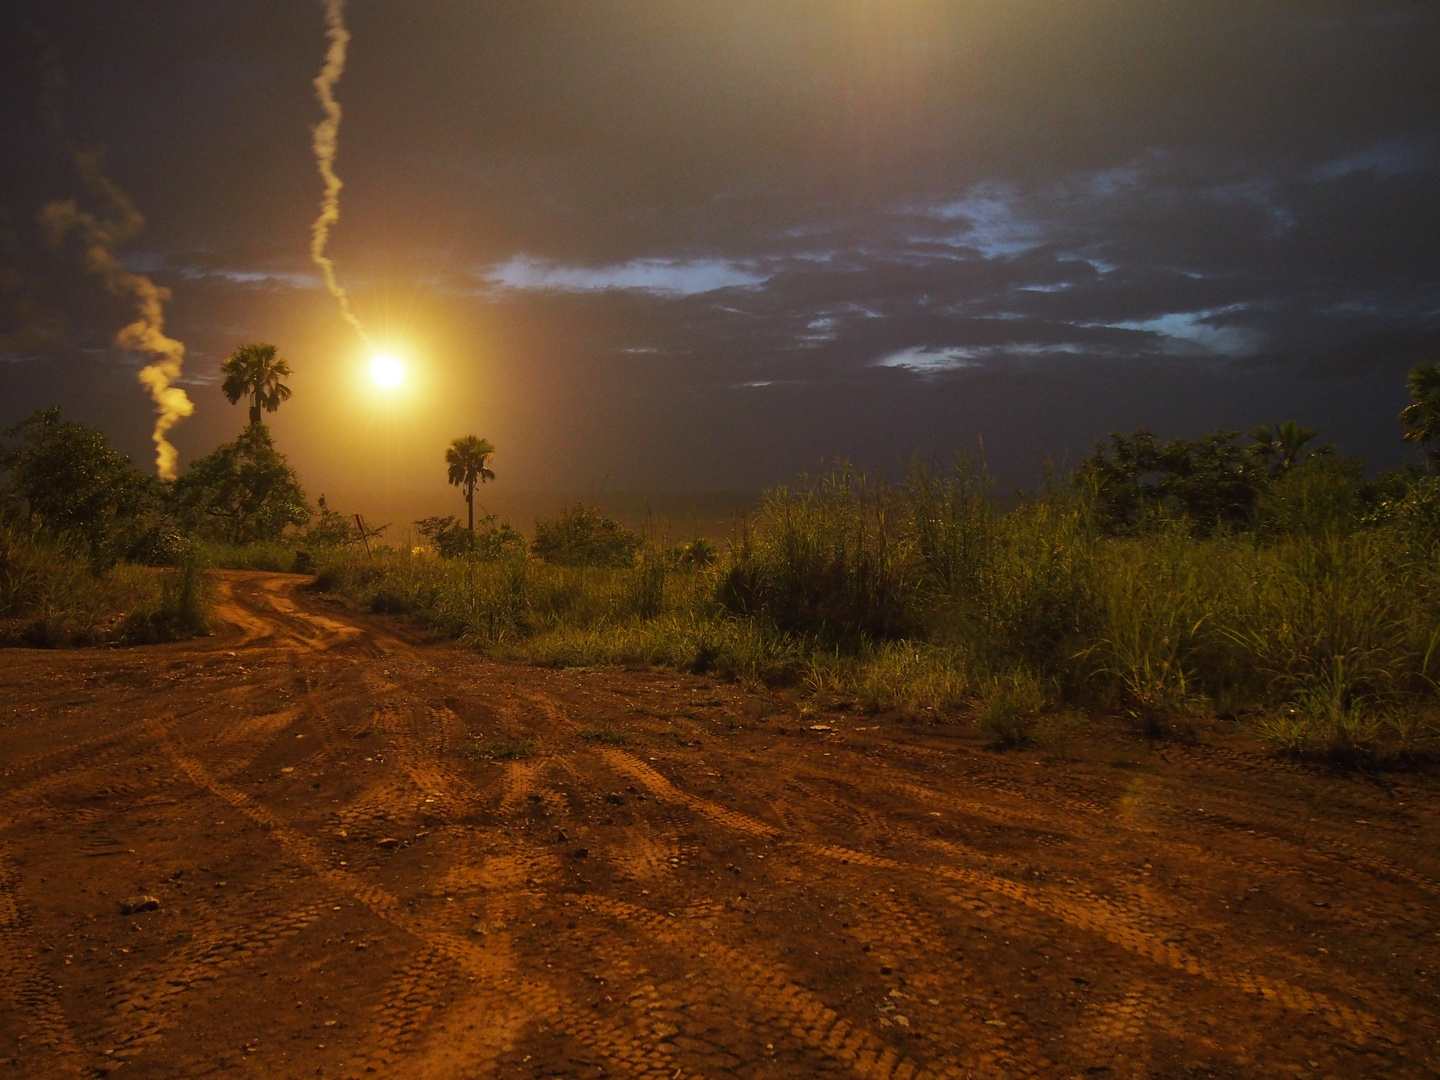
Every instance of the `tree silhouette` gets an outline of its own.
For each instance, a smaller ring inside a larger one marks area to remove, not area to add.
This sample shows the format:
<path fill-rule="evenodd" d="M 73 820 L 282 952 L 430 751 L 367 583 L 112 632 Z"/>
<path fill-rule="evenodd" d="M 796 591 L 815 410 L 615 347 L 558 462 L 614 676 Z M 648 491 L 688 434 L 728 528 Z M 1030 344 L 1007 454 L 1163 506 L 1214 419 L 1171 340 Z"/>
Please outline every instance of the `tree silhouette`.
<path fill-rule="evenodd" d="M 1303 427 L 1292 419 L 1271 427 L 1263 425 L 1252 430 L 1248 436 L 1256 442 L 1245 448 L 1247 456 L 1272 478 L 1279 477 L 1310 457 L 1328 455 L 1334 452 L 1334 445 L 1326 444 L 1307 450 L 1307 445 L 1319 434 L 1316 430 Z"/>
<path fill-rule="evenodd" d="M 452 485 L 463 487 L 469 513 L 468 526 L 470 534 L 474 535 L 474 491 L 476 483 L 495 479 L 495 473 L 488 468 L 488 461 L 496 449 L 488 440 L 472 435 L 453 439 L 444 456 L 448 466 L 448 482 Z"/>
<path fill-rule="evenodd" d="M 1399 415 L 1400 422 L 1406 429 L 1402 437 L 1422 448 L 1434 443 L 1426 452 L 1431 469 L 1440 469 L 1440 428 L 1440 367 L 1435 363 L 1421 363 L 1408 372 L 1406 382 L 1413 401 Z"/>
<path fill-rule="evenodd" d="M 277 357 L 277 349 L 274 345 L 250 344 L 241 346 L 220 366 L 223 375 L 222 392 L 233 405 L 243 397 L 250 398 L 249 424 L 260 425 L 262 411 L 275 412 L 281 403 L 291 397 L 291 389 L 280 380 L 291 376 L 287 361 Z"/>

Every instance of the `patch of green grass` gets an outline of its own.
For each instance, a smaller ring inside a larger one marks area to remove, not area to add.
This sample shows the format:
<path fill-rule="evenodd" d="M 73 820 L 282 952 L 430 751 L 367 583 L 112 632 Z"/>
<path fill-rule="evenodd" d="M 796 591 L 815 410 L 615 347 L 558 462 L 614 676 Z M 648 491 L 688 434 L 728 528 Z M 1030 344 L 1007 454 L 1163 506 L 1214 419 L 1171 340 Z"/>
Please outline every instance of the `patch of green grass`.
<path fill-rule="evenodd" d="M 610 745 L 626 745 L 631 741 L 628 733 L 605 727 L 586 727 L 577 732 L 582 740 Z"/>
<path fill-rule="evenodd" d="M 516 740 L 508 739 L 499 739 L 487 741 L 473 741 L 462 746 L 460 751 L 467 756 L 477 760 L 506 761 L 524 759 L 534 756 L 536 749 L 533 740 L 527 739 Z"/>

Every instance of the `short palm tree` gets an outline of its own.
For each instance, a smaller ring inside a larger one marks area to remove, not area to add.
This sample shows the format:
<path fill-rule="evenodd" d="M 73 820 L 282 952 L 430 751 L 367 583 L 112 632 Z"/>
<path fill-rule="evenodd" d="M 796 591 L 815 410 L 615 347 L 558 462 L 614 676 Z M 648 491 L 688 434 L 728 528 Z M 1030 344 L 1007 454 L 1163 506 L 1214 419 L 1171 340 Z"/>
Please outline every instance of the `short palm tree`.
<path fill-rule="evenodd" d="M 233 405 L 243 397 L 250 398 L 249 424 L 260 425 L 262 410 L 274 413 L 282 402 L 291 398 L 291 389 L 281 381 L 291 375 L 287 361 L 277 356 L 277 349 L 274 345 L 250 344 L 241 346 L 220 366 L 224 379 L 221 390 Z"/>
<path fill-rule="evenodd" d="M 448 482 L 452 485 L 463 487 L 469 513 L 468 527 L 472 537 L 474 532 L 474 491 L 476 483 L 495 479 L 495 474 L 488 466 L 488 461 L 495 451 L 494 446 L 486 439 L 471 435 L 453 439 L 444 456 L 448 466 Z"/>
<path fill-rule="evenodd" d="M 1307 450 L 1307 446 L 1318 434 L 1316 430 L 1303 427 L 1292 419 L 1271 427 L 1261 426 L 1252 430 L 1248 435 L 1256 442 L 1245 449 L 1250 458 L 1260 464 L 1272 478 L 1280 476 L 1310 457 L 1330 455 L 1334 450 L 1333 445 L 1327 444 Z"/>
<path fill-rule="evenodd" d="M 1399 420 L 1406 429 L 1403 438 L 1421 447 L 1431 444 L 1427 452 L 1431 468 L 1440 470 L 1440 366 L 1435 363 L 1423 363 L 1410 370 L 1406 380 L 1413 402 L 1400 412 Z"/>

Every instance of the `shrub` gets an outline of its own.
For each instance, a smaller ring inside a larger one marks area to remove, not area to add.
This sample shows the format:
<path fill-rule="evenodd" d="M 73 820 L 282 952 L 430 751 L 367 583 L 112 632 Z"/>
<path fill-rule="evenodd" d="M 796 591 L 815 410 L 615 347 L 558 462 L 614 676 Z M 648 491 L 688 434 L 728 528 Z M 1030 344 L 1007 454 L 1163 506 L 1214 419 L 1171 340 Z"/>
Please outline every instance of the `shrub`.
<path fill-rule="evenodd" d="M 122 559 L 161 564 L 177 561 L 184 546 L 164 510 L 164 490 L 159 481 L 136 470 L 129 458 L 115 451 L 102 431 L 64 419 L 58 406 L 35 412 L 3 433 L 13 442 L 0 449 L 0 467 L 6 471 L 11 498 L 24 502 L 23 514 L 31 524 L 41 525 L 57 536 L 73 538 L 85 545 L 89 559 L 98 567 L 108 567 Z"/>
<path fill-rule="evenodd" d="M 732 565 L 718 586 L 717 599 L 729 612 L 768 618 L 785 630 L 857 646 L 865 637 L 898 638 L 917 631 L 924 583 L 911 537 L 905 531 L 904 506 L 894 490 L 843 467 L 798 491 L 782 488 L 767 495 L 760 511 L 732 546 Z"/>
<path fill-rule="evenodd" d="M 360 543 L 361 538 L 355 524 L 349 517 L 334 510 L 328 504 L 326 498 L 322 493 L 317 500 L 317 512 L 302 535 L 306 544 L 316 548 L 346 547 Z"/>
<path fill-rule="evenodd" d="M 605 517 L 597 510 L 577 503 L 557 517 L 537 519 L 533 549 L 536 555 L 548 562 L 562 566 L 627 567 L 633 564 L 637 550 L 642 546 L 640 538 L 615 521 Z"/>
<path fill-rule="evenodd" d="M 1197 533 L 1189 519 L 1156 512 L 1136 530 L 1113 536 L 1087 496 L 1052 490 L 1000 513 L 983 475 L 962 459 L 947 473 L 916 465 L 901 485 L 892 488 L 843 469 L 797 490 L 772 492 L 713 568 L 679 566 L 673 552 L 649 548 L 623 567 L 566 566 L 517 555 L 494 561 L 335 550 L 318 555 L 317 587 L 339 590 L 355 602 L 404 613 L 437 631 L 500 657 L 552 665 L 649 664 L 775 684 L 794 684 L 868 710 L 973 717 L 997 743 L 1063 742 L 1082 731 L 1078 709 L 1119 713 L 1153 736 L 1185 735 L 1202 716 L 1237 718 L 1288 752 L 1370 761 L 1430 753 L 1440 745 L 1440 581 L 1433 481 L 1410 478 L 1373 500 L 1343 458 L 1303 462 L 1267 481 L 1251 531 L 1218 527 Z"/>
<path fill-rule="evenodd" d="M 234 544 L 278 540 L 288 527 L 304 525 L 312 516 L 297 477 L 282 454 L 276 451 L 268 429 L 262 424 L 252 424 L 232 443 L 224 444 L 195 462 L 173 486 L 175 500 L 190 527 L 198 533 Z"/>
<path fill-rule="evenodd" d="M 414 522 L 420 534 L 433 545 L 442 557 L 449 558 L 472 556 L 484 559 L 501 559 L 524 553 L 526 545 L 523 536 L 507 523 L 496 525 L 496 515 L 490 514 L 483 518 L 474 534 L 454 516 L 430 517 Z"/>

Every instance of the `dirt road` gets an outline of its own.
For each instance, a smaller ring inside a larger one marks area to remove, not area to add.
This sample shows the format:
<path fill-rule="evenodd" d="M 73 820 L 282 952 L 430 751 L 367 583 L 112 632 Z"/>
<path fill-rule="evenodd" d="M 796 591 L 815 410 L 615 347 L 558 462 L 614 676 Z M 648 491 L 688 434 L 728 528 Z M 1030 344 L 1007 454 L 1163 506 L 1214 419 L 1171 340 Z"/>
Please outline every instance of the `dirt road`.
<path fill-rule="evenodd" d="M 1074 743 L 1068 761 L 1034 751 L 996 753 L 958 729 L 837 712 L 801 716 L 785 701 L 698 678 L 618 671 L 553 671 L 498 665 L 329 606 L 283 574 L 227 574 L 220 634 L 200 642 L 122 651 L 7 651 L 0 655 L 0 1076 L 198 1077 L 227 1071 L 265 1077 L 1122 1077 L 1440 1077 L 1440 781 L 1433 777 L 1343 778 L 1274 762 L 1240 741 L 1208 734 L 1197 747 L 1155 746 L 1119 732 Z M 159 909 L 121 914 L 121 901 L 147 894 Z"/>

